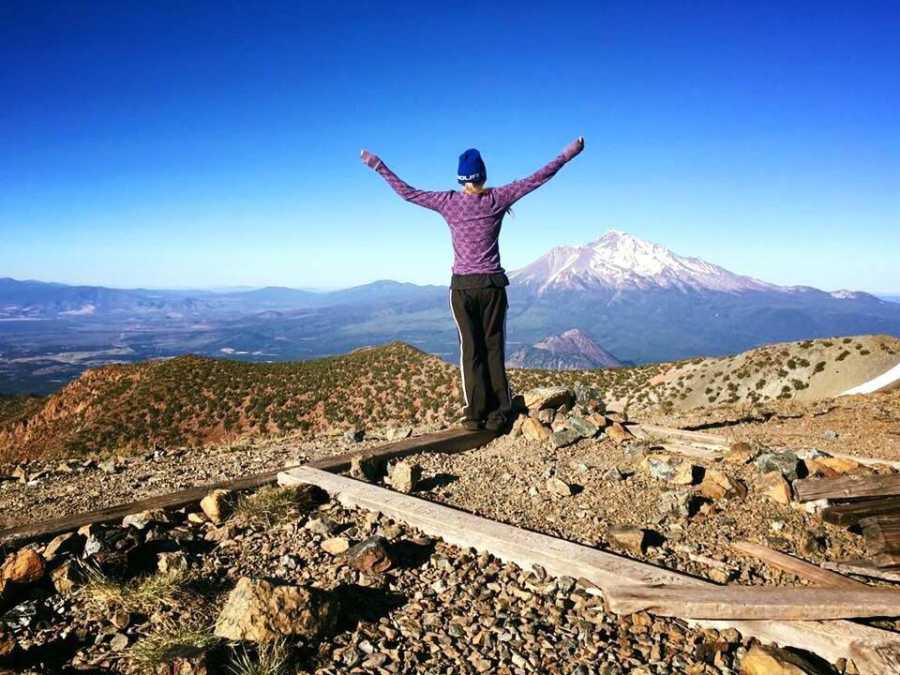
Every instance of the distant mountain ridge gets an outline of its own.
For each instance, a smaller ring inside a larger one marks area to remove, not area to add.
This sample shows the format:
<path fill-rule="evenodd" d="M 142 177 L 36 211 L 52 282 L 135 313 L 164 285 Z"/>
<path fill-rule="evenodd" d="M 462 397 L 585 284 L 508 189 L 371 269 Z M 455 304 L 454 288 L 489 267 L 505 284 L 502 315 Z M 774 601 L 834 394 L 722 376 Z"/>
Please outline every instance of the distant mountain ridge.
<path fill-rule="evenodd" d="M 457 333 L 447 309 L 447 286 L 425 286 L 386 280 L 342 290 L 323 292 L 275 287 L 220 292 L 181 290 L 125 290 L 0 279 L 0 393 L 51 392 L 89 367 L 190 353 L 212 356 L 231 354 L 247 361 L 265 362 L 307 359 L 345 353 L 362 346 L 402 340 L 453 363 L 458 359 Z M 857 290 L 822 291 L 808 286 L 782 286 L 739 274 L 695 257 L 679 255 L 662 246 L 613 229 L 584 246 L 557 246 L 525 267 L 510 271 L 508 334 L 511 344 L 534 346 L 544 339 L 576 328 L 623 362 L 643 363 L 732 354 L 770 343 L 863 334 L 900 335 L 900 305 Z M 547 349 L 531 354 L 546 357 Z"/>
<path fill-rule="evenodd" d="M 531 346 L 522 348 L 513 353 L 507 361 L 508 367 L 568 370 L 581 370 L 601 368 L 618 368 L 624 364 L 596 343 L 585 333 L 578 329 L 571 329 L 559 335 L 547 337 Z"/>

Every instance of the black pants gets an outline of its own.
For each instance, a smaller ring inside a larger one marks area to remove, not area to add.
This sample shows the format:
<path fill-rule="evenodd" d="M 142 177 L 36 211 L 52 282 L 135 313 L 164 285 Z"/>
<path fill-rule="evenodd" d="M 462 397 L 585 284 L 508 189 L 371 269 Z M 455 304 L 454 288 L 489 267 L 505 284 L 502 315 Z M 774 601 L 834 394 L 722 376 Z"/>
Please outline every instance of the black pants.
<path fill-rule="evenodd" d="M 506 291 L 503 287 L 488 286 L 480 288 L 452 288 L 450 301 L 451 309 L 459 334 L 460 341 L 462 384 L 465 401 L 465 418 L 473 420 L 483 420 L 489 417 L 507 419 L 511 409 L 511 396 L 505 369 L 505 322 L 508 305 Z"/>

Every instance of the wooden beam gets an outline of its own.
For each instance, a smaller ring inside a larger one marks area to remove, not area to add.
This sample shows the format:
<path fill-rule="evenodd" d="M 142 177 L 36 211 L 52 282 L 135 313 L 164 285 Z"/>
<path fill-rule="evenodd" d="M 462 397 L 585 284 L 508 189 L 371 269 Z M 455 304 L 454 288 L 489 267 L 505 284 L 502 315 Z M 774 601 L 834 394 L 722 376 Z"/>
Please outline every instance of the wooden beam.
<path fill-rule="evenodd" d="M 691 431 L 649 424 L 627 424 L 628 429 L 636 436 L 640 438 L 657 437 L 661 439 L 669 439 L 684 443 L 721 449 L 728 448 L 729 440 L 722 436 L 701 432 Z"/>
<path fill-rule="evenodd" d="M 822 518 L 827 522 L 836 525 L 848 527 L 858 524 L 860 520 L 866 517 L 878 515 L 900 515 L 900 496 L 862 500 L 844 504 L 831 505 L 821 511 Z"/>
<path fill-rule="evenodd" d="M 189 488 L 174 492 L 116 505 L 101 509 L 8 528 L 0 531 L 0 543 L 16 540 L 24 541 L 74 530 L 88 524 L 106 523 L 120 520 L 130 514 L 146 510 L 180 508 L 198 502 L 212 490 L 223 489 L 234 491 L 254 489 L 276 481 L 278 473 L 295 467 L 282 467 L 248 477 L 228 480 Z M 353 457 L 379 458 L 387 460 L 419 452 L 458 452 L 482 446 L 496 438 L 496 433 L 485 431 L 469 431 L 462 429 L 452 429 L 381 445 L 374 448 L 332 456 L 313 461 L 308 466 L 333 471 L 340 471 L 348 468 Z"/>
<path fill-rule="evenodd" d="M 818 586 L 829 588 L 867 588 L 866 584 L 834 572 L 826 570 L 818 566 L 762 545 L 746 541 L 739 541 L 732 544 L 732 548 L 739 552 L 761 560 L 771 566 L 793 574 L 809 581 Z"/>
<path fill-rule="evenodd" d="M 867 517 L 861 520 L 862 531 L 866 544 L 867 552 L 880 567 L 891 567 L 900 565 L 900 516 L 890 516 L 883 515 Z"/>
<path fill-rule="evenodd" d="M 349 470 L 352 458 L 389 460 L 418 453 L 454 453 L 482 447 L 497 437 L 496 433 L 484 430 L 480 431 L 470 431 L 463 429 L 451 429 L 443 431 L 405 439 L 366 450 L 345 453 L 309 462 L 307 466 L 318 469 L 335 472 Z"/>
<path fill-rule="evenodd" d="M 900 614 L 900 590 L 867 587 L 852 590 L 843 588 L 798 588 L 737 586 L 696 588 L 682 585 L 668 586 L 617 586 L 604 589 L 604 596 L 610 611 L 619 614 L 630 614 L 640 611 L 645 611 L 658 615 L 694 619 L 786 620 L 795 621 L 872 617 L 892 617 Z"/>
<path fill-rule="evenodd" d="M 860 477 L 843 476 L 835 478 L 810 478 L 793 481 L 793 487 L 798 500 L 802 502 L 823 499 L 857 499 L 871 497 L 884 497 L 900 495 L 900 474 L 883 475 Z"/>
<path fill-rule="evenodd" d="M 827 562 L 822 563 L 824 568 L 844 574 L 852 574 L 896 583 L 900 583 L 900 571 L 895 572 L 881 569 L 869 560 L 846 560 L 845 561 Z"/>
<path fill-rule="evenodd" d="M 35 538 L 54 535 L 77 529 L 85 525 L 110 522 L 120 520 L 130 514 L 153 509 L 179 508 L 198 502 L 211 491 L 216 489 L 239 490 L 253 489 L 276 481 L 278 473 L 285 469 L 277 469 L 239 479 L 223 481 L 189 488 L 175 492 L 143 499 L 96 510 L 13 527 L 0 531 L 0 543 L 5 543 L 11 540 L 30 540 Z"/>
<path fill-rule="evenodd" d="M 723 588 L 696 578 L 610 553 L 493 521 L 461 511 L 341 476 L 305 468 L 280 473 L 278 482 L 284 485 L 310 483 L 320 487 L 346 506 L 379 512 L 454 545 L 489 552 L 503 560 L 513 562 L 526 569 L 538 563 L 551 575 L 587 579 L 604 589 L 635 584 L 674 584 L 719 590 Z M 814 621 L 740 621 L 702 620 L 696 624 L 723 630 L 733 627 L 746 636 L 807 650 L 833 662 L 841 658 L 852 659 L 860 673 L 872 675 L 900 671 L 900 635 L 847 621 L 820 622 Z"/>

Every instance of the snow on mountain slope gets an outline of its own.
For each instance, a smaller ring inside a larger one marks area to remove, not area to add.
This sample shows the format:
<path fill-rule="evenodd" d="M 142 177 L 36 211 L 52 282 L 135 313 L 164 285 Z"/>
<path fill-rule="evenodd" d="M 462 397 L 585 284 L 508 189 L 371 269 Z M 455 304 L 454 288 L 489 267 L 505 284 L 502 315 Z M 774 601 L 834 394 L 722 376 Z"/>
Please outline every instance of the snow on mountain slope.
<path fill-rule="evenodd" d="M 549 291 L 602 289 L 617 290 L 647 290 L 658 289 L 712 291 L 735 293 L 750 291 L 779 292 L 789 289 L 737 274 L 697 258 L 679 256 L 663 246 L 643 240 L 621 231 L 611 230 L 594 242 L 581 246 L 557 246 L 524 268 L 511 272 L 509 276 L 512 283 L 530 287 L 539 294 Z"/>

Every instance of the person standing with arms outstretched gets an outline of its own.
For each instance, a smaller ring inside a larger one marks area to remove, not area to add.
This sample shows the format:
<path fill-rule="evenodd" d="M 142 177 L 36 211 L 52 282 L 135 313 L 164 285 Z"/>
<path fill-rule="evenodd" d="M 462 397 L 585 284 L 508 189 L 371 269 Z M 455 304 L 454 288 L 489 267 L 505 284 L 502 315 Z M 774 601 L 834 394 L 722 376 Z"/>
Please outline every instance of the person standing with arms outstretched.
<path fill-rule="evenodd" d="M 505 369 L 506 316 L 508 307 L 506 288 L 509 281 L 501 265 L 498 240 L 503 219 L 514 203 L 552 178 L 560 168 L 584 149 L 584 138 L 580 137 L 565 148 L 562 153 L 533 175 L 500 187 L 486 188 L 486 168 L 479 151 L 473 148 L 465 151 L 459 158 L 457 180 L 464 188 L 460 191 L 424 191 L 411 187 L 390 170 L 377 156 L 366 150 L 361 151 L 361 161 L 381 175 L 403 200 L 439 212 L 449 225 L 454 252 L 450 297 L 450 308 L 459 333 L 462 383 L 465 405 L 463 427 L 472 430 L 484 428 L 497 432 L 505 431 L 511 418 L 511 395 Z"/>

